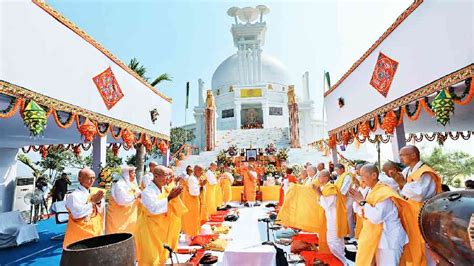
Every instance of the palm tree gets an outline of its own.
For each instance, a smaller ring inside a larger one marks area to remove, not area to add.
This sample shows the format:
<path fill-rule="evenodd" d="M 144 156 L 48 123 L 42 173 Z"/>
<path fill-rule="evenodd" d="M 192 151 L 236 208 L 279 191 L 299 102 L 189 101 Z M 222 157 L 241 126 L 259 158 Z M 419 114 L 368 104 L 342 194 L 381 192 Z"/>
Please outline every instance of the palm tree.
<path fill-rule="evenodd" d="M 140 144 L 135 145 L 136 151 L 136 155 L 135 153 L 137 171 L 136 176 L 137 174 L 137 179 L 140 183 L 142 177 L 144 173 L 144 164 L 146 152 L 144 146 Z M 132 58 L 128 64 L 129 68 L 135 72 L 146 81 L 149 82 L 150 78 L 145 76 L 147 71 L 146 68 L 142 65 L 140 63 L 136 58 Z M 170 77 L 167 73 L 163 73 L 154 79 L 150 84 L 150 85 L 154 87 L 164 81 L 172 81 L 172 77 Z"/>

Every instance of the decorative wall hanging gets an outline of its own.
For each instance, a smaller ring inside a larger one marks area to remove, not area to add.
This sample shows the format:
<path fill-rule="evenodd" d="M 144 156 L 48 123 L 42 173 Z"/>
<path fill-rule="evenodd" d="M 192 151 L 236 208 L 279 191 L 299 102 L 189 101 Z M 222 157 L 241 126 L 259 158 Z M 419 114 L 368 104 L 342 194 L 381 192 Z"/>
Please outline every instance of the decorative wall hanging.
<path fill-rule="evenodd" d="M 23 118 L 25 126 L 29 128 L 31 135 L 36 136 L 34 137 L 38 136 L 43 133 L 45 128 L 46 128 L 47 122 L 47 114 L 45 110 L 38 105 L 35 101 L 31 100 L 23 111 Z"/>
<path fill-rule="evenodd" d="M 124 95 L 110 67 L 98 75 L 93 78 L 93 80 L 106 106 L 109 110 L 118 102 L 124 97 Z"/>
<path fill-rule="evenodd" d="M 157 120 L 159 115 L 159 114 L 156 108 L 152 110 L 151 109 L 150 114 L 151 120 L 154 125 Z"/>
<path fill-rule="evenodd" d="M 340 108 L 344 107 L 345 103 L 345 102 L 344 98 L 340 97 L 339 99 L 338 97 L 338 102 L 339 108 Z"/>
<path fill-rule="evenodd" d="M 122 138 L 124 142 L 128 147 L 132 147 L 136 140 L 136 138 L 135 134 L 134 134 L 128 130 L 124 130 L 122 134 Z"/>
<path fill-rule="evenodd" d="M 148 152 L 152 150 L 153 146 L 153 144 L 149 136 L 145 134 L 142 134 L 141 138 L 140 143 L 145 146 L 146 151 L 148 151 Z"/>
<path fill-rule="evenodd" d="M 450 121 L 450 113 L 454 113 L 454 109 L 455 109 L 453 100 L 449 92 L 445 89 L 444 89 L 440 91 L 440 92 L 435 98 L 432 103 L 432 109 L 436 116 L 436 118 L 437 122 L 438 122 L 444 126 Z"/>
<path fill-rule="evenodd" d="M 84 141 L 87 142 L 91 142 L 96 134 L 97 134 L 97 129 L 96 125 L 87 118 L 86 118 L 83 124 L 79 126 L 79 131 L 84 138 Z"/>
<path fill-rule="evenodd" d="M 393 135 L 395 128 L 398 124 L 399 120 L 396 115 L 394 111 L 392 111 L 394 110 L 387 112 L 383 119 L 382 128 L 385 132 L 386 134 Z"/>
<path fill-rule="evenodd" d="M 396 71 L 398 67 L 398 62 L 388 57 L 384 53 L 380 52 L 376 63 L 372 77 L 370 81 L 370 85 L 376 89 L 380 93 L 386 98 L 388 93 Z"/>

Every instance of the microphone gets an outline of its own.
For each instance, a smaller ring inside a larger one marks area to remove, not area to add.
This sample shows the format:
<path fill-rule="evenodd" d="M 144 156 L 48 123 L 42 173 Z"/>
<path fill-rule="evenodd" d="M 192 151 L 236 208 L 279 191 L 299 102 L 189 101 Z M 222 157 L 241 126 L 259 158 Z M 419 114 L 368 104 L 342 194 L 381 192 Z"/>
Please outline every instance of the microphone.
<path fill-rule="evenodd" d="M 270 222 L 270 218 L 261 218 L 257 220 L 259 221 L 257 222 L 264 222 L 269 223 Z"/>
<path fill-rule="evenodd" d="M 169 254 L 171 261 L 172 265 L 173 263 L 173 258 L 172 256 L 174 252 L 175 254 L 178 265 L 179 263 L 178 258 L 176 254 L 173 250 L 168 244 L 164 243 L 163 245 L 163 249 L 164 247 L 168 252 L 169 250 Z"/>
<path fill-rule="evenodd" d="M 170 252 L 170 255 L 173 251 L 173 250 L 169 245 L 165 244 L 163 244 L 163 247 Z"/>

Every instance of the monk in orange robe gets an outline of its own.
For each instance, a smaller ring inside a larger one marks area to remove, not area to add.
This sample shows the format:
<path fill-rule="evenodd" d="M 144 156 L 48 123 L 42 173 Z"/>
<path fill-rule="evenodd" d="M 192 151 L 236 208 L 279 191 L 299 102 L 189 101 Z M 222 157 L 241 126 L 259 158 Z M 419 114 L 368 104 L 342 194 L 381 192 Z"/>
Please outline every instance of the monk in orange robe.
<path fill-rule="evenodd" d="M 232 197 L 232 185 L 234 181 L 234 179 L 232 175 L 229 167 L 225 167 L 224 169 L 224 173 L 220 175 L 220 181 L 219 179 L 222 195 L 222 201 L 224 205 L 226 205 L 231 201 Z"/>
<path fill-rule="evenodd" d="M 69 218 L 63 244 L 63 248 L 65 248 L 70 244 L 84 239 L 102 235 L 103 231 L 104 198 L 104 191 L 100 189 L 91 187 L 95 180 L 95 173 L 89 168 L 83 168 L 78 175 L 78 180 L 80 184 L 76 190 L 66 197 L 65 204 L 69 214 Z"/>
<path fill-rule="evenodd" d="M 182 218 L 183 214 L 187 212 L 186 208 L 179 197 L 183 189 L 179 186 L 169 187 L 167 180 L 170 175 L 170 170 L 163 166 L 157 166 L 154 170 L 154 180 L 145 189 L 141 195 L 142 210 L 138 219 L 137 226 L 137 256 L 139 265 L 160 265 L 164 264 L 169 256 L 168 251 L 164 248 L 164 244 L 170 246 L 174 245 L 179 233 L 174 224 L 177 220 Z"/>
<path fill-rule="evenodd" d="M 183 187 L 182 200 L 188 210 L 188 212 L 182 216 L 182 230 L 189 240 L 200 233 L 201 223 L 201 211 L 203 211 L 201 207 L 201 196 L 203 189 L 200 182 L 199 178 L 203 172 L 203 167 L 199 165 L 195 165 L 193 170 L 188 171 L 188 176 Z"/>
<path fill-rule="evenodd" d="M 249 166 L 244 166 L 243 173 L 244 193 L 244 200 L 247 204 L 250 202 L 255 202 L 256 198 L 256 190 L 257 174 L 254 170 L 253 166 L 251 165 Z"/>

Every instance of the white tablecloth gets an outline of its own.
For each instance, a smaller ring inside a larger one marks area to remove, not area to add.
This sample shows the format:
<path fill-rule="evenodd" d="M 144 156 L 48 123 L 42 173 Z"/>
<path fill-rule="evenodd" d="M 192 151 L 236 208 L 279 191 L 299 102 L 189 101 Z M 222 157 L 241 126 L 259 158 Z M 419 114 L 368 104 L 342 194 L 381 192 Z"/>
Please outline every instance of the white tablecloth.
<path fill-rule="evenodd" d="M 39 236 L 36 229 L 36 225 L 32 224 L 27 224 L 22 218 L 20 212 L 16 211 L 11 212 L 0 213 L 0 248 L 21 245 L 21 244 L 37 240 L 39 240 Z"/>
<path fill-rule="evenodd" d="M 264 218 L 268 209 L 261 207 L 254 207 L 252 208 L 244 208 L 240 209 L 240 219 L 236 222 L 232 223 L 232 229 L 229 233 L 228 237 L 231 239 L 224 253 L 223 258 L 222 265 L 229 266 L 239 265 L 243 266 L 247 265 L 258 266 L 272 266 L 276 264 L 275 256 L 276 252 L 274 247 L 260 244 L 266 240 L 266 224 L 258 221 L 259 218 Z"/>

